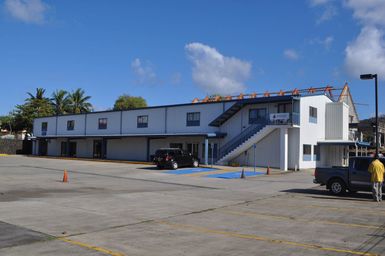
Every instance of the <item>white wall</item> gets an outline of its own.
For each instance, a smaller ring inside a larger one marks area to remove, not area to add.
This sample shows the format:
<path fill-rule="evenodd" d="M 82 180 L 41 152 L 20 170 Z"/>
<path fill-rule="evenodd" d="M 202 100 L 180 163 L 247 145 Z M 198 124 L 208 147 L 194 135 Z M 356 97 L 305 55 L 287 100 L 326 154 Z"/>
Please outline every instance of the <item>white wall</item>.
<path fill-rule="evenodd" d="M 49 117 L 34 119 L 33 126 L 33 132 L 34 136 L 42 136 L 41 130 L 42 124 L 43 122 L 47 122 L 48 126 L 47 127 L 47 131 L 46 136 L 51 135 L 55 135 L 56 133 L 56 116 L 51 116 L 53 117 Z"/>
<path fill-rule="evenodd" d="M 107 158 L 109 159 L 128 160 L 147 161 L 147 139 L 142 137 L 138 138 L 131 138 L 115 139 L 111 139 L 107 141 Z"/>
<path fill-rule="evenodd" d="M 348 105 L 342 102 L 334 102 L 326 104 L 326 108 L 325 137 L 326 140 L 348 140 L 349 130 L 349 109 Z"/>
<path fill-rule="evenodd" d="M 86 129 L 87 136 L 88 135 L 97 135 L 116 134 L 120 134 L 120 122 L 121 112 L 119 111 L 117 112 L 113 112 L 95 113 L 91 113 L 87 114 Z M 99 118 L 107 118 L 107 129 L 100 129 L 98 128 L 98 124 Z"/>
<path fill-rule="evenodd" d="M 129 133 L 136 134 L 161 133 L 165 133 L 165 120 L 166 108 L 152 108 L 148 109 L 144 109 L 127 111 L 123 111 L 122 116 L 123 123 L 122 124 L 122 133 L 125 134 L 131 134 Z M 137 128 L 137 116 L 148 115 L 148 128 Z"/>
<path fill-rule="evenodd" d="M 300 102 L 300 141 L 299 168 L 303 169 L 308 168 L 316 168 L 316 162 L 313 158 L 313 147 L 320 141 L 324 140 L 325 136 L 325 128 L 326 106 L 327 103 L 332 102 L 327 96 L 323 95 L 313 95 L 315 96 L 301 97 Z M 311 155 L 311 161 L 303 161 L 303 144 L 307 144 L 311 145 L 312 150 Z M 309 107 L 311 106 L 317 108 L 317 123 L 313 123 L 309 122 Z"/>
<path fill-rule="evenodd" d="M 276 129 L 260 141 L 256 145 L 256 166 L 264 166 L 264 167 L 268 166 L 276 168 L 280 168 L 280 129 Z M 254 162 L 254 151 L 253 146 L 247 150 L 247 156 L 243 153 L 234 159 L 229 162 L 235 162 L 241 164 L 239 165 L 244 165 L 253 166 Z"/>
<path fill-rule="evenodd" d="M 218 116 L 223 113 L 223 103 L 214 103 L 212 104 L 202 104 L 182 106 L 172 107 L 168 107 L 167 126 L 167 133 L 206 133 L 219 131 L 219 128 L 215 127 L 209 126 L 209 123 L 213 121 Z M 200 112 L 200 126 L 186 126 L 186 118 L 188 112 Z"/>
<path fill-rule="evenodd" d="M 57 135 L 84 135 L 85 133 L 85 119 L 86 115 L 63 115 L 65 116 L 60 116 L 58 117 L 57 126 L 58 126 L 57 131 Z M 75 121 L 74 122 L 74 130 L 67 130 L 67 121 L 71 120 Z"/>

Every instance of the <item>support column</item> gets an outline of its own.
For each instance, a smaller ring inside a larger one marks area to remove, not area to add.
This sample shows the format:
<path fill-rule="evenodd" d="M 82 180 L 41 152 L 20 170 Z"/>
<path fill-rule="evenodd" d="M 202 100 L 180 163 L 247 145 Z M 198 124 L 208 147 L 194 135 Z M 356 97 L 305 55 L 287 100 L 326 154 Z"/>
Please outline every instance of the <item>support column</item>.
<path fill-rule="evenodd" d="M 70 157 L 70 140 L 71 139 L 67 138 L 66 145 L 66 156 L 69 157 Z"/>
<path fill-rule="evenodd" d="M 288 170 L 288 128 L 281 128 L 280 131 L 280 169 L 286 171 Z"/>
<path fill-rule="evenodd" d="M 205 162 L 204 160 L 205 165 L 208 165 L 208 159 L 209 155 L 208 157 L 209 147 L 208 138 L 205 138 Z"/>

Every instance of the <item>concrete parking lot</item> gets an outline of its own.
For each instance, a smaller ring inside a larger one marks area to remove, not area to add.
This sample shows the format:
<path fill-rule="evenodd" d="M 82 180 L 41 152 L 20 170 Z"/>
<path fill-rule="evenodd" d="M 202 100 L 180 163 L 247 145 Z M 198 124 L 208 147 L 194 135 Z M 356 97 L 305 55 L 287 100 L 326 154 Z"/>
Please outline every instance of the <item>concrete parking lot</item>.
<path fill-rule="evenodd" d="M 372 202 L 370 193 L 361 193 L 339 197 L 330 196 L 324 188 L 312 184 L 311 170 L 272 176 L 263 175 L 242 179 L 223 179 L 169 174 L 146 165 L 50 159 L 18 156 L 1 156 L 0 161 L 0 255 L 110 255 L 114 256 L 149 255 L 355 255 L 385 255 L 385 205 Z M 69 183 L 61 183 L 64 168 L 69 172 Z"/>

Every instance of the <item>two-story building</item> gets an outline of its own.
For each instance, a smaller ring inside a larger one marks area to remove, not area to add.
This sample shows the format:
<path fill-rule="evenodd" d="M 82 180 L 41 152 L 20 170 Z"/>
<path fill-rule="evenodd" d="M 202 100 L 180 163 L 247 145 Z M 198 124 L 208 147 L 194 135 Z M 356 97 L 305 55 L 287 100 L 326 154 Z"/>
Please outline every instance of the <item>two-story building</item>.
<path fill-rule="evenodd" d="M 237 97 L 209 98 L 200 101 L 195 99 L 192 103 L 141 108 L 121 111 L 106 111 L 45 117 L 34 119 L 34 133 L 33 154 L 40 155 L 149 161 L 157 149 L 165 147 L 176 147 L 181 148 L 199 157 L 203 164 L 235 164 L 277 167 L 283 170 L 294 169 L 313 168 L 317 165 L 344 165 L 348 156 L 348 146 L 357 145 L 358 141 L 349 140 L 349 106 L 343 102 L 333 101 L 330 93 L 333 88 L 327 87 L 274 93 L 242 95 Z"/>

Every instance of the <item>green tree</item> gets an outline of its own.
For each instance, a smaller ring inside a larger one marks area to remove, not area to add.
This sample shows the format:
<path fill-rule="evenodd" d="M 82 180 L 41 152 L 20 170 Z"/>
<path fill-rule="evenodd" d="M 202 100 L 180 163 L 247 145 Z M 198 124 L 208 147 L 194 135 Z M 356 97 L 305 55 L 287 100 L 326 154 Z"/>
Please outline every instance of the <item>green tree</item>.
<path fill-rule="evenodd" d="M 20 131 L 25 129 L 30 132 L 32 131 L 33 121 L 35 118 L 49 116 L 54 114 L 54 110 L 50 101 L 45 95 L 45 89 L 41 88 L 37 88 L 35 95 L 28 92 L 29 98 L 26 99 L 24 104 L 20 105 L 16 105 L 16 108 L 13 114 L 14 118 L 14 130 Z"/>
<path fill-rule="evenodd" d="M 84 113 L 91 112 L 92 110 L 92 104 L 88 102 L 91 97 L 92 96 L 85 96 L 85 91 L 79 88 L 78 89 L 69 94 L 68 98 L 70 103 L 69 104 L 69 112 L 72 113 Z"/>
<path fill-rule="evenodd" d="M 0 127 L 1 129 L 5 129 L 12 133 L 14 125 L 14 117 L 11 112 L 9 115 L 4 116 L 0 116 Z"/>
<path fill-rule="evenodd" d="M 119 96 L 114 105 L 113 110 L 125 110 L 138 108 L 147 107 L 147 103 L 145 99 L 141 97 L 136 97 L 125 94 Z"/>
<path fill-rule="evenodd" d="M 68 92 L 64 90 L 56 90 L 52 95 L 51 102 L 52 104 L 56 115 L 59 115 L 64 114 L 68 112 L 70 108 L 70 104 L 71 102 L 69 98 Z"/>

